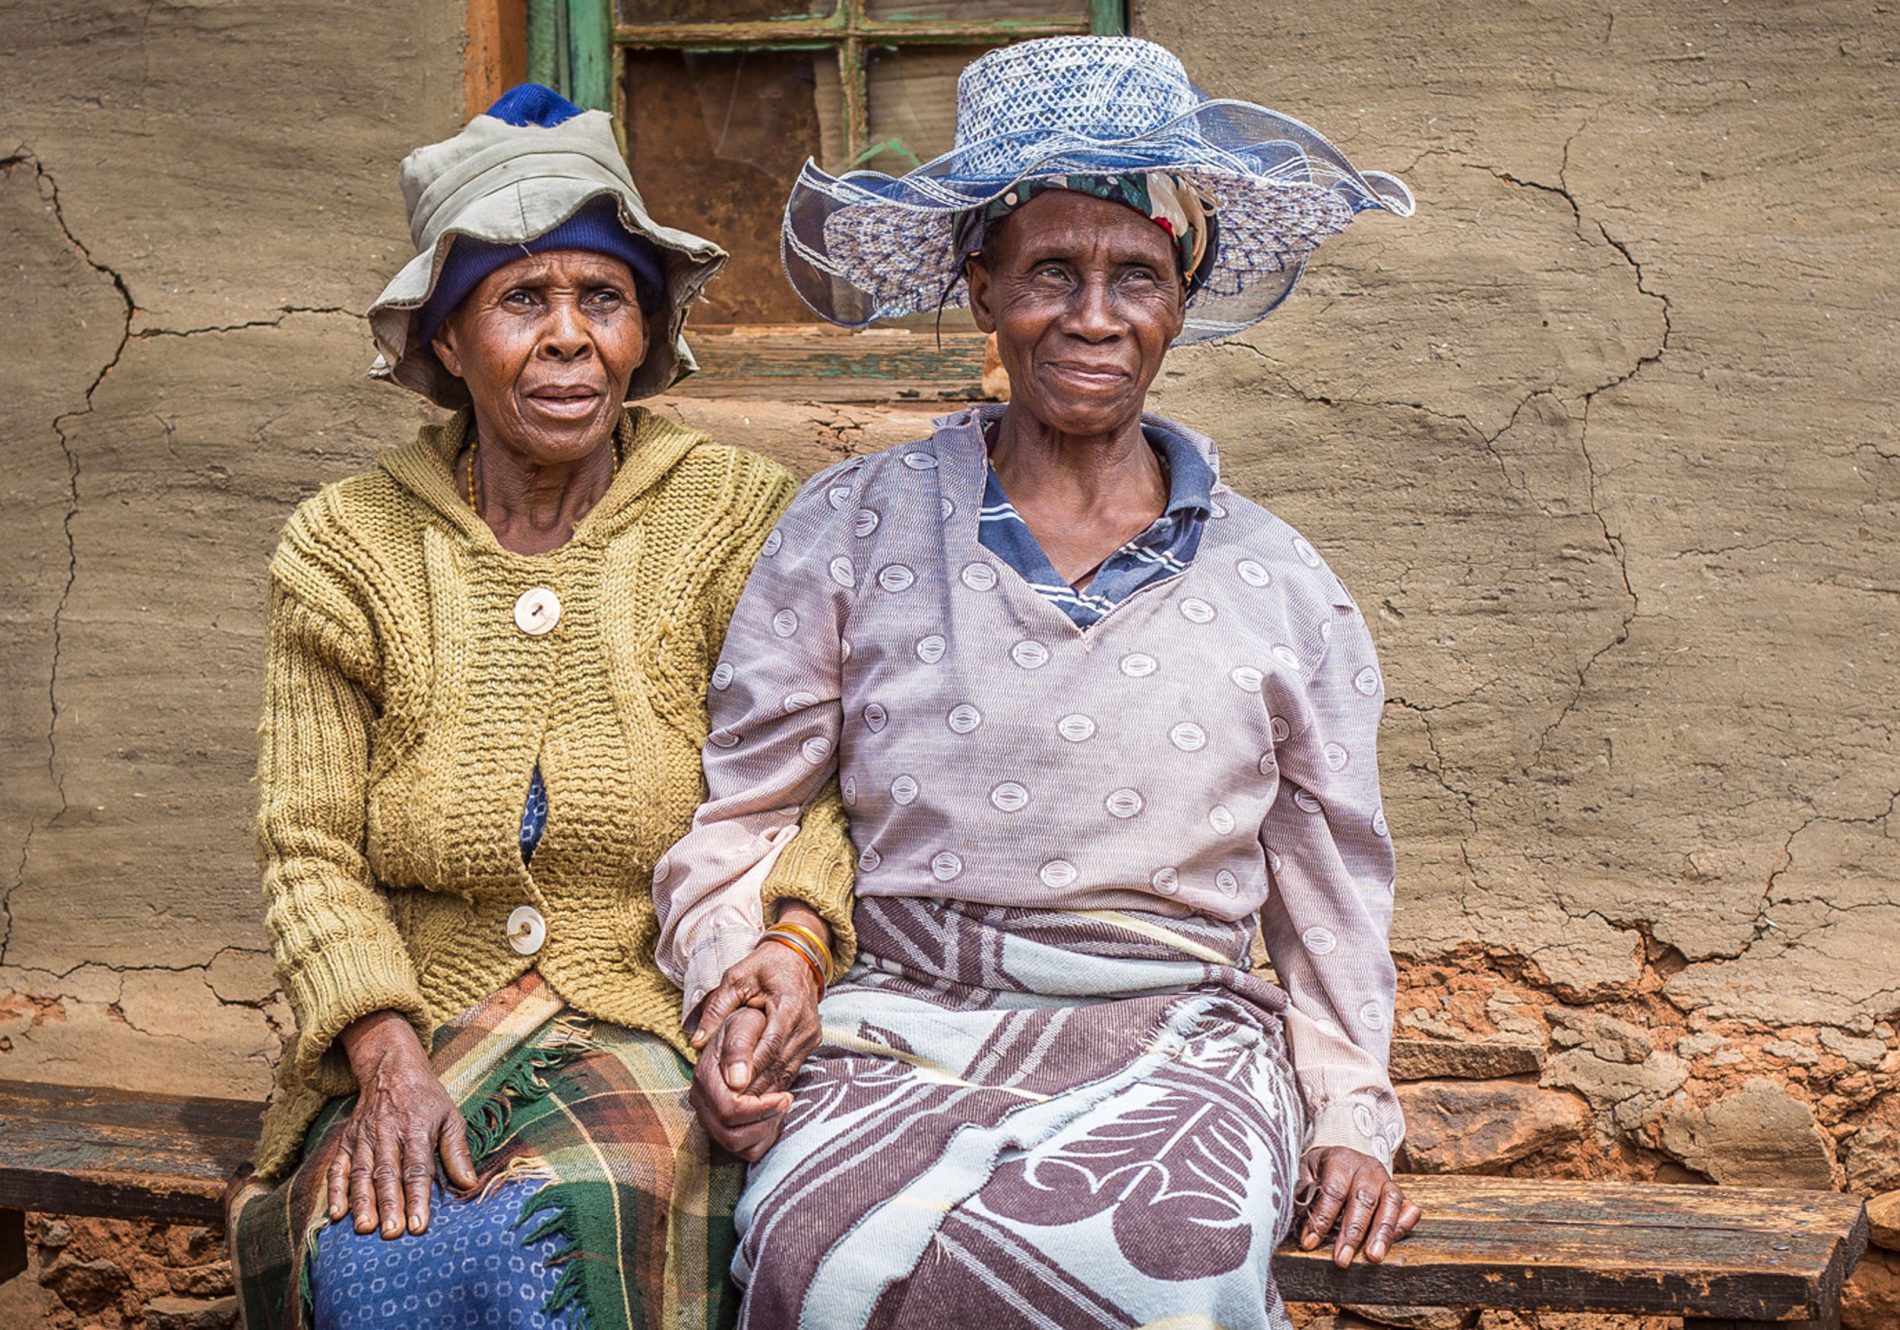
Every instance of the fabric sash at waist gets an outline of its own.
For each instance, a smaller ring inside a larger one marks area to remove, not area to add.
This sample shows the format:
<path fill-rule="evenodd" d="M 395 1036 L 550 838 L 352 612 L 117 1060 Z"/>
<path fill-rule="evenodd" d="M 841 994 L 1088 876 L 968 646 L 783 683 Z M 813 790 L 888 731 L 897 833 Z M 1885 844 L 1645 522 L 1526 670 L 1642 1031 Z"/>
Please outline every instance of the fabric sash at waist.
<path fill-rule="evenodd" d="M 1127 911 L 1059 911 L 1002 907 L 905 897 L 861 897 L 855 911 L 860 960 L 845 983 L 877 985 L 880 974 L 931 986 L 951 985 L 971 991 L 972 1005 L 1010 1006 L 1184 992 L 1209 987 L 1227 988 L 1277 1014 L 1288 1002 L 1282 990 L 1247 972 L 1255 920 L 1228 921 Z"/>

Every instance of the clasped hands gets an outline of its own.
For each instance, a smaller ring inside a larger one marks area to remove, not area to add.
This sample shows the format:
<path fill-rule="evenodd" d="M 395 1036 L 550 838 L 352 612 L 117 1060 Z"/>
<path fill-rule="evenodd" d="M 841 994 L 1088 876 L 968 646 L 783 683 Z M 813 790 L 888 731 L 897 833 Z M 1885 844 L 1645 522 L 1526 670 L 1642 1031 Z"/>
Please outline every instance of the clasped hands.
<path fill-rule="evenodd" d="M 821 1035 L 817 1005 L 823 993 L 811 966 L 793 949 L 765 942 L 727 970 L 719 985 L 702 1001 L 691 1039 L 699 1054 L 689 1099 L 711 1140 L 748 1162 L 757 1162 L 775 1141 L 793 1102 L 789 1088 L 805 1058 L 817 1047 Z M 779 920 L 830 933 L 820 918 L 802 906 L 786 902 L 780 909 Z"/>

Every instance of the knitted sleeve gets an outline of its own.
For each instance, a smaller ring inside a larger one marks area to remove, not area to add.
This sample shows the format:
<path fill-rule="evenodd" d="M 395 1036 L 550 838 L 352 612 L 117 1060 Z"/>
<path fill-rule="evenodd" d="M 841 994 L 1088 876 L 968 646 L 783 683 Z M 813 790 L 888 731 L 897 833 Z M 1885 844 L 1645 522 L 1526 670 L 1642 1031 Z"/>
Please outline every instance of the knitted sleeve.
<path fill-rule="evenodd" d="M 656 956 L 661 969 L 683 989 L 683 1013 L 690 1015 L 730 966 L 757 946 L 767 899 L 803 898 L 822 912 L 838 936 L 841 961 L 849 952 L 850 845 L 834 786 L 824 802 L 814 803 L 836 773 L 841 714 L 842 637 L 855 583 L 842 550 L 849 541 L 849 506 L 828 498 L 828 490 L 848 485 L 855 461 L 816 477 L 804 487 L 767 538 L 732 617 L 709 695 L 710 733 L 702 757 L 708 793 L 688 832 L 661 860 L 655 875 L 655 898 L 661 930 Z"/>
<path fill-rule="evenodd" d="M 1403 1116 L 1386 1070 L 1397 982 L 1388 944 L 1396 863 L 1381 804 L 1375 736 L 1383 708 L 1383 689 L 1368 628 L 1358 610 L 1343 604 L 1334 608 L 1328 647 L 1295 714 L 1288 716 L 1290 735 L 1275 745 L 1280 788 L 1261 828 L 1271 882 L 1262 913 L 1262 931 L 1275 972 L 1291 999 L 1285 1021 L 1294 1073 L 1308 1108 L 1309 1148 L 1344 1145 L 1390 1164 L 1404 1132 Z"/>
<path fill-rule="evenodd" d="M 273 569 L 268 611 L 264 711 L 259 733 L 257 841 L 266 903 L 265 920 L 281 976 L 298 1023 L 291 1071 L 305 1082 L 331 1090 L 351 1083 L 337 1035 L 357 1018 L 384 1009 L 398 1010 L 414 1024 L 426 1044 L 433 1027 L 411 961 L 381 890 L 373 883 L 365 855 L 370 725 L 374 709 L 367 686 L 377 674 L 374 638 L 364 614 L 341 592 L 316 599 L 309 592 L 323 582 L 308 562 L 281 551 Z"/>
<path fill-rule="evenodd" d="M 762 886 L 761 902 L 768 910 L 781 901 L 795 901 L 809 906 L 825 919 L 832 932 L 833 979 L 840 977 L 855 959 L 857 947 L 854 918 L 855 856 L 838 782 L 834 777 L 804 811 L 799 835 L 783 847 Z"/>

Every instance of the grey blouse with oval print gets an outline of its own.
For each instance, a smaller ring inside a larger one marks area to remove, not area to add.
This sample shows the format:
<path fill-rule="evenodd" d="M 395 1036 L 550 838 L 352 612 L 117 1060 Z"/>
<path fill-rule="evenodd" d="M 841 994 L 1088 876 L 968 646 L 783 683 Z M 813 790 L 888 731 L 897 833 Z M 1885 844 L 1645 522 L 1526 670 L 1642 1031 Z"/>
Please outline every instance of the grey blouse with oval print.
<path fill-rule="evenodd" d="M 768 541 L 732 620 L 710 694 L 711 734 L 703 755 L 709 794 L 690 830 L 656 868 L 660 967 L 682 987 L 689 1012 L 760 936 L 759 884 L 811 798 L 837 772 L 859 855 L 858 895 L 944 898 L 1009 906 L 1199 914 L 1232 921 L 1258 913 L 1275 972 L 1291 998 L 1286 1025 L 1294 1069 L 1309 1111 L 1310 1146 L 1349 1145 L 1390 1163 L 1404 1125 L 1386 1070 L 1396 980 L 1388 943 L 1396 865 L 1381 805 L 1375 743 L 1385 693 L 1365 620 L 1313 546 L 1269 512 L 1217 482 L 1201 548 L 1183 574 L 1144 586 L 1086 631 L 980 543 L 977 526 L 988 466 L 981 426 L 1003 408 L 984 405 L 939 420 L 932 438 L 836 465 L 809 480 Z M 1145 429 L 1194 446 L 1219 473 L 1212 442 L 1161 417 L 1146 416 Z"/>

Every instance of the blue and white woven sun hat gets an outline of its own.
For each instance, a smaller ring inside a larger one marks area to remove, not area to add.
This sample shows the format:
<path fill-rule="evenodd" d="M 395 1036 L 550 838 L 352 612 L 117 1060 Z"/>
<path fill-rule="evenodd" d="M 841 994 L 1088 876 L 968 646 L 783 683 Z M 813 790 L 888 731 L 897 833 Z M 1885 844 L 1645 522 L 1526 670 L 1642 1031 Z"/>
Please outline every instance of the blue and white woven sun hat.
<path fill-rule="evenodd" d="M 1291 293 L 1312 250 L 1365 210 L 1410 216 L 1415 204 L 1407 187 L 1392 174 L 1357 170 L 1328 139 L 1296 120 L 1251 103 L 1210 98 L 1191 83 L 1177 57 L 1156 43 L 1121 37 L 1059 37 L 1001 47 L 972 62 L 959 77 L 954 147 L 900 178 L 865 170 L 833 177 L 808 160 L 791 191 L 782 228 L 782 260 L 797 295 L 822 318 L 847 326 L 968 303 L 956 239 L 960 216 L 1001 196 L 1021 180 L 1165 170 L 1197 190 L 1218 218 L 1217 254 L 1188 306 L 1181 342 L 1202 341 L 1238 332 L 1265 317 Z"/>

